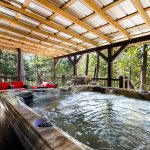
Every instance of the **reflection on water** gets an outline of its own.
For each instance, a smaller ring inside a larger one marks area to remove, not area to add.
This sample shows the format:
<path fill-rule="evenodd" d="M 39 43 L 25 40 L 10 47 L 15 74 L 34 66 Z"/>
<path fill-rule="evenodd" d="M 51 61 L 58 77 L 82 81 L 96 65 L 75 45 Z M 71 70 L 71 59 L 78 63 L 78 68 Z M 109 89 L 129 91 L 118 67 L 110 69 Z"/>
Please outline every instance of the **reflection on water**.
<path fill-rule="evenodd" d="M 67 96 L 69 97 L 64 97 L 56 100 L 48 101 L 50 100 L 39 102 L 33 103 L 31 107 L 37 112 L 41 114 L 42 113 L 46 114 L 53 123 L 80 141 L 88 145 L 97 150 L 102 149 L 127 150 L 150 150 L 150 102 L 128 98 L 122 96 L 118 96 L 98 93 L 96 92 L 82 92 L 80 93 Z"/>

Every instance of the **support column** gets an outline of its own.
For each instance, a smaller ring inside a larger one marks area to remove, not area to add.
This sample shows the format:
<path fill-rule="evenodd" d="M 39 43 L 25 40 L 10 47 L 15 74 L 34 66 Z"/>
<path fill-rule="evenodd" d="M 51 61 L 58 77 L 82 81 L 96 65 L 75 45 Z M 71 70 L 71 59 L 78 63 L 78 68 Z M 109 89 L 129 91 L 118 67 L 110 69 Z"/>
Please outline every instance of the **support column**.
<path fill-rule="evenodd" d="M 17 71 L 18 77 L 18 81 L 24 81 L 25 79 L 25 73 L 24 68 L 23 55 L 21 49 L 18 48 L 17 50 L 18 54 L 17 59 Z"/>
<path fill-rule="evenodd" d="M 54 59 L 53 61 L 52 70 L 52 80 L 55 84 L 56 76 L 56 67 L 58 63 L 58 59 Z"/>
<path fill-rule="evenodd" d="M 144 43 L 142 50 L 141 48 L 142 54 L 142 58 L 141 71 L 141 85 L 140 89 L 142 90 L 146 90 L 146 79 L 147 65 L 147 53 L 146 49 L 147 45 L 145 44 Z"/>
<path fill-rule="evenodd" d="M 96 73 L 95 77 L 98 78 L 99 74 L 99 52 L 97 52 L 97 60 L 96 69 Z"/>
<path fill-rule="evenodd" d="M 111 48 L 109 48 L 108 51 L 108 76 L 107 74 L 108 82 L 108 87 L 112 87 L 112 81 L 113 71 L 112 58 L 113 49 Z"/>
<path fill-rule="evenodd" d="M 89 65 L 89 54 L 87 54 L 86 57 L 86 66 L 85 75 L 88 75 Z"/>

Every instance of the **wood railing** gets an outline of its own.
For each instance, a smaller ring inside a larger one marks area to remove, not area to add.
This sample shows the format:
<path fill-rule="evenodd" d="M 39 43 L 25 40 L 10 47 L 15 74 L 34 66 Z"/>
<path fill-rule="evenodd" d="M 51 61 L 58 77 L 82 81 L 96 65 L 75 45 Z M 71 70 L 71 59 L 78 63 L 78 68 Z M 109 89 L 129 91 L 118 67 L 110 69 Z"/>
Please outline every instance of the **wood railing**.
<path fill-rule="evenodd" d="M 56 78 L 49 76 L 45 76 L 47 77 L 42 77 L 42 81 L 47 81 L 55 83 L 59 85 L 60 86 L 66 85 L 66 83 L 70 83 L 72 82 L 72 78 L 71 76 L 67 77 L 62 76 L 60 77 L 54 77 Z M 36 76 L 26 76 L 24 77 L 23 75 L 22 79 L 26 84 L 27 85 L 29 86 L 27 87 L 31 87 L 31 86 L 39 84 L 38 79 L 38 77 Z M 107 86 L 108 84 L 108 79 L 106 78 L 92 78 L 92 82 L 96 83 L 98 85 L 103 86 Z M 4 82 L 16 81 L 19 79 L 15 76 L 0 76 L 0 82 Z M 112 79 L 112 87 L 119 87 L 119 79 Z"/>

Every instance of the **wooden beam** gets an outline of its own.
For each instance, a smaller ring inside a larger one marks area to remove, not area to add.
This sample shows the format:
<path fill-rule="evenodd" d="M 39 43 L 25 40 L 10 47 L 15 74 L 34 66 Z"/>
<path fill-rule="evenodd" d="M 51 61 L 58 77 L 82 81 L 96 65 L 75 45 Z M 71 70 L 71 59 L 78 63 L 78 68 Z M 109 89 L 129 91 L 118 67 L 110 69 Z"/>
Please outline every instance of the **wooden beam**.
<path fill-rule="evenodd" d="M 0 18 L 2 18 L 4 20 L 16 25 L 18 25 L 33 31 L 38 33 L 41 34 L 42 34 L 51 38 L 54 38 L 60 40 L 64 42 L 66 42 L 70 44 L 72 44 L 77 47 L 78 47 L 87 48 L 81 44 L 79 44 L 73 41 L 71 41 L 67 39 L 61 37 L 54 34 L 49 33 L 43 30 L 41 30 L 38 28 L 33 27 L 25 23 L 18 21 L 16 20 L 18 19 L 14 19 L 6 16 L 7 15 L 0 14 Z"/>
<path fill-rule="evenodd" d="M 75 55 L 79 55 L 92 52 L 101 51 L 105 49 L 117 47 L 121 46 L 125 44 L 129 44 L 128 45 L 130 44 L 143 42 L 150 41 L 150 35 L 145 35 L 145 36 L 133 38 L 129 40 L 121 41 L 111 44 L 103 45 L 105 46 L 100 46 L 93 48 L 92 48 L 85 50 L 81 51 L 66 55 L 59 57 L 57 58 L 62 58 L 71 56 Z"/>
<path fill-rule="evenodd" d="M 108 58 L 102 53 L 100 51 L 98 52 L 101 57 L 107 62 L 108 62 Z"/>
<path fill-rule="evenodd" d="M 123 34 L 127 37 L 130 38 L 130 34 L 122 27 L 108 15 L 98 6 L 97 5 L 93 0 L 83 0 L 84 3 L 94 11 L 98 14 L 96 15 L 98 15 L 108 22 L 110 24 L 116 28 L 117 29 Z"/>
<path fill-rule="evenodd" d="M 80 20 L 76 17 L 72 15 L 57 7 L 51 3 L 46 0 L 37 0 L 37 2 L 38 2 L 42 5 L 43 5 L 48 8 L 60 15 L 73 22 L 74 23 L 75 23 L 86 29 L 96 35 L 104 39 L 110 43 L 112 42 L 112 40 L 104 34 L 101 32 L 96 30 L 88 24 Z"/>
<path fill-rule="evenodd" d="M 70 29 L 67 28 L 67 29 L 60 25 L 59 25 L 56 23 L 52 21 L 47 20 L 41 17 L 40 16 L 28 11 L 23 9 L 9 4 L 4 2 L 0 1 L 0 5 L 15 11 L 20 13 L 31 18 L 36 20 L 53 28 L 63 32 L 67 34 L 71 34 L 70 35 L 83 41 L 91 44 L 97 46 L 97 42 L 95 42 L 83 36 L 82 36 L 75 32 Z"/>
<path fill-rule="evenodd" d="M 40 37 L 41 36 L 32 35 L 34 34 L 29 33 L 19 30 L 17 30 L 11 27 L 0 25 L 0 28 L 5 29 L 5 30 L 20 34 L 21 35 L 23 35 L 31 38 L 36 39 L 40 41 L 47 42 L 48 43 L 49 41 L 49 43 L 57 45 L 57 42 L 55 42 L 49 39 L 45 39 Z M 66 45 L 64 51 L 66 52 L 70 52 L 73 50 L 69 48 L 70 47 L 66 48 Z M 63 45 L 62 47 L 64 47 Z"/>
<path fill-rule="evenodd" d="M 42 46 L 43 49 L 47 49 L 46 48 L 53 51 L 56 50 L 54 51 L 58 51 L 62 54 L 64 54 L 66 53 L 62 51 L 64 50 L 56 48 L 54 49 L 50 46 L 36 41 L 32 41 L 24 37 L 21 37 L 13 35 L 8 33 L 0 32 L 0 38 L 2 36 L 3 38 L 3 36 L 9 39 L 16 39 L 24 42 L 29 44 L 39 46 L 41 48 Z"/>
<path fill-rule="evenodd" d="M 89 54 L 87 54 L 86 57 L 86 64 L 85 75 L 88 75 L 89 67 Z"/>
<path fill-rule="evenodd" d="M 100 56 L 99 58 L 100 54 L 99 55 L 100 52 L 95 53 L 97 54 L 96 63 L 96 72 L 95 77 L 98 78 L 99 76 L 99 66 Z"/>
<path fill-rule="evenodd" d="M 32 0 L 25 0 L 23 4 L 24 7 L 28 7 L 28 6 Z"/>
<path fill-rule="evenodd" d="M 145 12 L 143 7 L 140 1 L 141 0 L 132 0 L 132 2 L 141 16 L 147 25 L 150 27 L 150 18 L 146 12 Z"/>
<path fill-rule="evenodd" d="M 123 50 L 124 52 L 124 50 L 127 46 L 127 44 L 123 45 L 122 45 L 112 57 L 112 61 L 114 61 L 119 55 Z"/>

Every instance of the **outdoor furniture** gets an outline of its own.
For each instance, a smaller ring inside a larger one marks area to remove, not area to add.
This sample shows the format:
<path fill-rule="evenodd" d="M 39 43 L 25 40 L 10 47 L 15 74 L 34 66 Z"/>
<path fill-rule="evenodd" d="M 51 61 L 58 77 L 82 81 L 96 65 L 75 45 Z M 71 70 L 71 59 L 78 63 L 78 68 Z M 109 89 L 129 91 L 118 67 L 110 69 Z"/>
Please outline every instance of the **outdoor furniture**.
<path fill-rule="evenodd" d="M 24 83 L 23 81 L 15 81 L 11 82 L 0 82 L 0 90 L 14 89 L 26 89 L 27 87 Z"/>
<path fill-rule="evenodd" d="M 45 88 L 57 88 L 58 85 L 57 84 L 49 83 L 42 83 L 44 84 L 33 86 L 32 85 L 32 89 Z"/>

